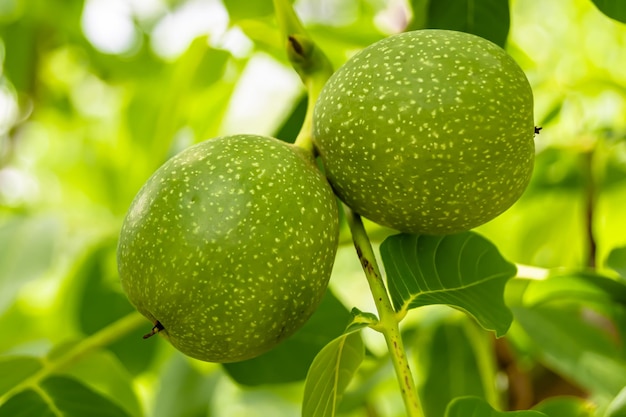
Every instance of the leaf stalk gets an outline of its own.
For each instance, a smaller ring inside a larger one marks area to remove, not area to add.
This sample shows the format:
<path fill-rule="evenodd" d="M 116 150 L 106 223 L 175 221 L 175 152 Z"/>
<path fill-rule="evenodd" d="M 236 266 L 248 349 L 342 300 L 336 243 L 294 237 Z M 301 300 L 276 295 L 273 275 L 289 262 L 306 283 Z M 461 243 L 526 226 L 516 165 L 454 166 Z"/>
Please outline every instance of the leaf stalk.
<path fill-rule="evenodd" d="M 360 216 L 344 205 L 355 248 L 370 287 L 379 316 L 379 322 L 376 326 L 376 330 L 380 331 L 384 336 L 391 358 L 400 388 L 408 417 L 424 417 L 420 401 L 409 364 L 399 328 L 399 318 L 392 305 L 368 236 Z"/>
<path fill-rule="evenodd" d="M 43 367 L 26 379 L 9 390 L 0 397 L 0 405 L 14 395 L 28 388 L 36 388 L 40 382 L 52 375 L 68 368 L 93 351 L 97 349 L 108 345 L 118 340 L 139 327 L 146 324 L 147 319 L 139 313 L 135 311 L 120 319 L 94 334 L 82 340 L 62 354 L 46 361 Z"/>

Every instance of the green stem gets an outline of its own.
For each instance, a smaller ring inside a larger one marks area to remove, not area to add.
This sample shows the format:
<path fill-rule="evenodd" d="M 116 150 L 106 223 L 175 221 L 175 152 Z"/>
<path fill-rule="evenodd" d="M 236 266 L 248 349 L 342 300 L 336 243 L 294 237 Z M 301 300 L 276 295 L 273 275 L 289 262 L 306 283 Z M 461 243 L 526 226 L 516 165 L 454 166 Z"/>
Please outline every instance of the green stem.
<path fill-rule="evenodd" d="M 400 333 L 398 317 L 391 303 L 370 242 L 360 216 L 347 207 L 345 207 L 346 214 L 356 250 L 372 293 L 379 316 L 379 322 L 375 329 L 382 332 L 389 350 L 407 413 L 408 417 L 422 417 L 423 413 Z"/>
<path fill-rule="evenodd" d="M 308 92 L 308 105 L 304 122 L 294 144 L 312 153 L 314 149 L 312 138 L 313 134 L 313 108 L 324 85 L 333 72 L 332 65 L 321 49 L 315 43 L 307 33 L 288 0 L 273 0 L 277 20 L 283 37 L 288 58 L 294 69 L 299 75 Z"/>
<path fill-rule="evenodd" d="M 322 76 L 313 77 L 307 80 L 307 88 L 308 92 L 307 109 L 303 124 L 297 136 L 294 144 L 313 153 L 313 110 L 320 92 L 328 77 Z"/>
<path fill-rule="evenodd" d="M 77 362 L 82 358 L 97 349 L 108 345 L 123 337 L 140 326 L 146 325 L 147 319 L 137 312 L 133 312 L 113 323 L 96 333 L 82 340 L 61 355 L 52 358 L 47 361 L 41 369 L 8 391 L 0 397 L 0 404 L 4 403 L 9 398 L 19 392 L 32 387 L 37 387 L 39 383 L 52 374 L 57 373 L 66 369 Z"/>
<path fill-rule="evenodd" d="M 398 323 L 399 319 L 391 304 L 368 237 L 359 216 L 346 208 L 355 247 L 359 256 L 378 310 L 379 322 L 373 327 L 384 335 L 397 376 L 408 417 L 421 417 L 423 414 L 402 341 Z M 306 117 L 294 144 L 313 153 L 313 110 L 318 97 L 323 87 L 333 72 L 331 63 L 321 50 L 308 35 L 288 0 L 273 0 L 276 16 L 286 45 L 287 55 L 294 69 L 300 76 L 308 92 L 308 104 Z"/>

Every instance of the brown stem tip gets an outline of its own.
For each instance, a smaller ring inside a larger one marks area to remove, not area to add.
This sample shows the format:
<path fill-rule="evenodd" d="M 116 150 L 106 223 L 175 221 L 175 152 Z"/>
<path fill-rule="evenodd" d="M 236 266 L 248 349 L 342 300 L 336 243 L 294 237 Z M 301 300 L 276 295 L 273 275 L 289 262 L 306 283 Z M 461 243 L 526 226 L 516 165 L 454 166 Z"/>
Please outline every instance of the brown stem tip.
<path fill-rule="evenodd" d="M 158 321 L 156 321 L 154 326 L 151 330 L 151 332 L 144 335 L 143 334 L 143 339 L 147 339 L 158 333 L 159 331 L 164 330 L 164 328 L 162 324 Z"/>
<path fill-rule="evenodd" d="M 293 49 L 298 55 L 303 56 L 304 56 L 304 51 L 303 47 L 297 39 L 293 36 L 288 36 L 288 40 L 291 45 Z"/>

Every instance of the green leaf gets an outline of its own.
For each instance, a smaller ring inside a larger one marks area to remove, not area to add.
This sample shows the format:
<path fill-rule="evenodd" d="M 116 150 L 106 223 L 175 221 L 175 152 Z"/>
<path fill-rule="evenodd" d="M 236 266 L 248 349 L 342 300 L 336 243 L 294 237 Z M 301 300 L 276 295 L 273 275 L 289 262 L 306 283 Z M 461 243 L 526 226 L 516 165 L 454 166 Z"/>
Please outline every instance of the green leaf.
<path fill-rule="evenodd" d="M 20 383 L 35 373 L 42 368 L 42 364 L 40 360 L 32 357 L 18 356 L 8 356 L 0 358 L 0 386 L 0 396 L 1 396 Z"/>
<path fill-rule="evenodd" d="M 28 389 L 12 397 L 0 407 L 0 417 L 86 417 L 131 417 L 118 406 L 109 400 L 97 394 L 74 379 L 63 377 L 49 377 L 36 390 Z"/>
<path fill-rule="evenodd" d="M 626 387 L 624 387 L 608 406 L 604 417 L 622 417 L 626 416 Z"/>
<path fill-rule="evenodd" d="M 609 253 L 606 262 L 607 266 L 620 274 L 620 276 L 626 279 L 626 246 L 615 248 Z"/>
<path fill-rule="evenodd" d="M 525 289 L 523 296 L 523 304 L 527 306 L 543 304 L 551 301 L 574 300 L 581 300 L 587 302 L 593 301 L 601 305 L 608 305 L 614 303 L 626 305 L 626 282 L 617 281 L 597 274 L 582 272 L 574 272 L 561 275 L 552 275 L 543 280 L 539 280 L 529 281 Z"/>
<path fill-rule="evenodd" d="M 623 23 L 626 23 L 626 3 L 622 0 L 592 0 L 598 9 L 607 16 Z"/>
<path fill-rule="evenodd" d="M 419 388 L 422 405 L 425 416 L 443 416 L 447 405 L 456 397 L 465 396 L 474 396 L 486 399 L 486 386 L 490 381 L 483 380 L 479 364 L 479 360 L 471 339 L 473 335 L 468 333 L 466 329 L 467 324 L 475 325 L 467 320 L 457 320 L 460 314 L 453 314 L 455 320 L 451 320 L 449 315 L 446 320 L 435 323 L 432 328 L 420 328 L 418 332 L 419 336 L 411 349 L 420 352 L 417 356 L 420 378 L 423 382 Z M 479 335 L 488 336 L 483 331 Z M 488 355 L 492 352 L 483 352 Z"/>
<path fill-rule="evenodd" d="M 364 347 L 360 332 L 354 331 L 342 335 L 331 342 L 320 351 L 313 362 L 308 372 L 305 384 L 302 412 L 302 417 L 325 417 L 334 416 L 345 389 L 364 358 Z"/>
<path fill-rule="evenodd" d="M 223 2 L 228 12 L 231 22 L 236 22 L 243 19 L 250 19 L 264 17 L 273 14 L 274 10 L 272 0 L 259 0 L 255 1 L 243 0 L 228 0 Z"/>
<path fill-rule="evenodd" d="M 563 396 L 561 397 L 556 397 L 550 398 L 533 407 L 534 410 L 539 411 L 545 414 L 549 417 L 561 417 L 565 416 L 570 417 L 592 417 L 592 409 L 591 405 L 581 398 Z"/>
<path fill-rule="evenodd" d="M 445 236 L 421 236 L 406 234 L 400 234 L 388 237 L 381 245 L 380 250 L 387 275 L 389 291 L 396 311 L 402 311 L 426 305 L 443 304 L 465 311 L 477 319 L 480 325 L 486 329 L 495 331 L 498 337 L 504 335 L 512 322 L 512 314 L 503 302 L 504 288 L 508 279 L 516 275 L 516 267 L 504 259 L 493 244 L 481 236 L 473 232 L 463 233 Z"/>
<path fill-rule="evenodd" d="M 158 389 L 155 393 L 155 399 L 152 417 L 206 417 L 211 404 L 215 401 L 213 397 L 219 378 L 223 374 L 216 372 L 208 375 L 204 375 L 190 365 L 190 361 L 182 355 L 172 355 L 171 359 L 160 373 Z"/>
<path fill-rule="evenodd" d="M 474 34 L 489 40 L 504 48 L 508 35 L 510 23 L 510 13 L 508 0 L 439 0 L 437 1 L 430 1 L 428 9 L 428 16 L 426 27 L 431 28 L 455 30 Z"/>
<path fill-rule="evenodd" d="M 223 365 L 228 374 L 239 383 L 245 385 L 277 384 L 302 380 L 306 378 L 307 372 L 315 357 L 322 348 L 344 331 L 345 325 L 350 319 L 349 312 L 331 292 L 328 290 L 319 307 L 303 327 L 292 336 L 272 350 L 258 357 L 243 362 L 229 363 Z"/>
<path fill-rule="evenodd" d="M 15 296 L 24 284 L 41 276 L 50 266 L 52 262 L 56 243 L 60 233 L 59 221 L 52 217 L 33 217 L 29 218 L 16 216 L 11 218 L 3 224 L 0 224 L 0 315 L 13 301 Z"/>
<path fill-rule="evenodd" d="M 77 315 L 81 331 L 89 335 L 98 331 L 135 310 L 121 290 L 116 263 L 116 251 L 117 239 L 108 239 L 101 242 L 91 249 L 82 262 L 76 269 L 72 282 L 77 293 L 78 303 L 78 310 Z M 143 371 L 148 367 L 156 352 L 157 344 L 141 339 L 150 325 L 146 320 L 146 328 L 136 330 L 112 343 L 109 349 L 118 356 L 126 368 L 133 374 L 137 374 Z"/>
<path fill-rule="evenodd" d="M 480 398 L 472 397 L 459 397 L 450 403 L 446 411 L 445 417 L 549 417 L 545 414 L 537 411 L 522 411 L 500 412 L 495 410 L 486 402 Z"/>
<path fill-rule="evenodd" d="M 121 407 L 132 416 L 142 416 L 141 407 L 138 399 L 133 387 L 133 382 L 130 374 L 119 361 L 115 355 L 108 351 L 101 350 L 92 353 L 82 358 L 65 371 L 64 370 L 63 375 L 75 378 L 80 381 L 95 392 L 105 396 Z"/>
<path fill-rule="evenodd" d="M 610 397 L 616 396 L 626 384 L 626 364 L 619 347 L 610 333 L 586 319 L 584 315 L 576 306 L 568 308 L 560 305 L 538 305 L 534 306 L 512 306 L 516 320 L 533 343 L 538 357 L 551 368 L 574 381 L 591 392 Z"/>

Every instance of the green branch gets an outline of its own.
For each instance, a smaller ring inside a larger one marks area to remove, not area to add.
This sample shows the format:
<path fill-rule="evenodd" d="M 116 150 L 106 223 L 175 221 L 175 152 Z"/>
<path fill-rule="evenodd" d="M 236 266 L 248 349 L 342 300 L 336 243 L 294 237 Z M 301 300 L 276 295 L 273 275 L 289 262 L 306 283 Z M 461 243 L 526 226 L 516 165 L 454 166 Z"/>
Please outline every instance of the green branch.
<path fill-rule="evenodd" d="M 388 348 L 400 387 L 403 400 L 409 417 L 422 417 L 423 413 L 413 378 L 407 358 L 399 328 L 398 317 L 391 303 L 369 239 L 361 219 L 359 215 L 344 205 L 356 251 L 366 276 L 379 316 L 379 322 L 374 329 L 383 333 Z"/>
<path fill-rule="evenodd" d="M 333 72 L 332 65 L 321 49 L 317 46 L 307 33 L 288 0 L 274 0 L 275 13 L 279 25 L 286 50 L 287 56 L 294 70 L 298 73 L 308 92 L 308 105 L 304 122 L 294 144 L 313 153 L 312 130 L 313 110 L 318 97 L 324 85 Z"/>
<path fill-rule="evenodd" d="M 82 340 L 64 353 L 45 362 L 42 368 L 5 393 L 0 398 L 0 404 L 4 403 L 8 399 L 19 392 L 29 388 L 37 387 L 42 381 L 51 375 L 65 370 L 96 349 L 106 346 L 118 340 L 139 327 L 147 324 L 147 319 L 138 312 L 133 312 L 113 323 L 96 333 Z"/>

